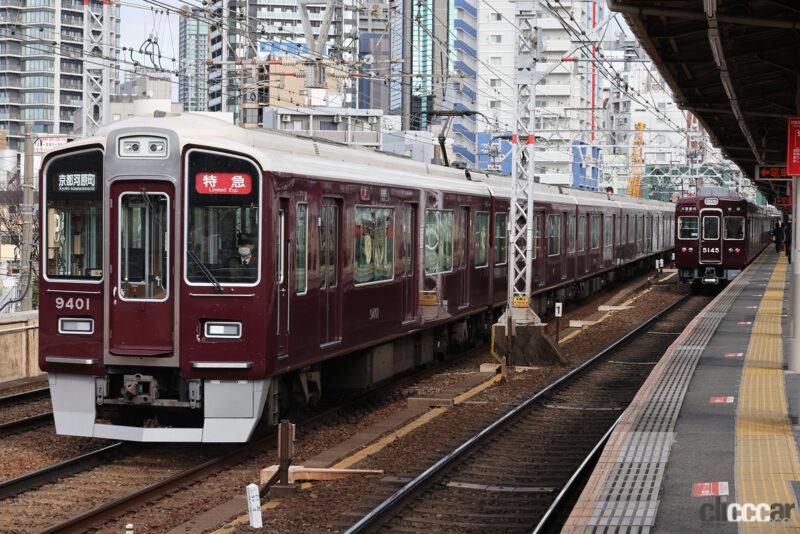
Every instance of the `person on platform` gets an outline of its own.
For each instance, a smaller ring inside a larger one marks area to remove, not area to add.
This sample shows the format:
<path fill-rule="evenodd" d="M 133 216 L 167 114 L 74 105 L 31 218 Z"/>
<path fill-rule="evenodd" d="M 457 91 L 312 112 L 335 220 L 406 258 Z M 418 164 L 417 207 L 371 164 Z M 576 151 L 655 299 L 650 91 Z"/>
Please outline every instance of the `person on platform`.
<path fill-rule="evenodd" d="M 781 225 L 781 222 L 778 222 L 773 230 L 773 235 L 775 246 L 776 253 L 780 253 L 784 239 L 784 230 Z"/>
<path fill-rule="evenodd" d="M 792 235 L 792 224 L 793 224 L 790 220 L 786 225 L 784 229 L 785 241 L 785 252 L 789 263 L 791 264 L 791 257 Z"/>

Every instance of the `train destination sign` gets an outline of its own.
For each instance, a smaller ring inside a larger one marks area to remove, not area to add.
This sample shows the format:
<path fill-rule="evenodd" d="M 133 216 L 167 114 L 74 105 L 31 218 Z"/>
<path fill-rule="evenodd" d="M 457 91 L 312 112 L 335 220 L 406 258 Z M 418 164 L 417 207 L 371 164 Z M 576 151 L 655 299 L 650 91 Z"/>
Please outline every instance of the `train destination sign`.
<path fill-rule="evenodd" d="M 243 173 L 205 172 L 196 173 L 195 185 L 197 193 L 204 194 L 246 195 L 251 193 L 252 189 L 252 178 L 249 174 Z"/>
<path fill-rule="evenodd" d="M 56 190 L 59 192 L 96 192 L 97 183 L 96 174 L 91 171 L 86 173 L 61 173 L 57 174 Z"/>

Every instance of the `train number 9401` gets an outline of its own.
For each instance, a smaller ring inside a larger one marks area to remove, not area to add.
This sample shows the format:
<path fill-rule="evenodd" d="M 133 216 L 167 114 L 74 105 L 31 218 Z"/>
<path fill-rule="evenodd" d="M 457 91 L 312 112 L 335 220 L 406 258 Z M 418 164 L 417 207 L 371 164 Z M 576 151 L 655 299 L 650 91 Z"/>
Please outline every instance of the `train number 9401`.
<path fill-rule="evenodd" d="M 65 299 L 62 297 L 57 297 L 55 300 L 56 309 L 83 310 L 90 310 L 90 300 L 87 298 L 74 298 L 72 297 Z"/>

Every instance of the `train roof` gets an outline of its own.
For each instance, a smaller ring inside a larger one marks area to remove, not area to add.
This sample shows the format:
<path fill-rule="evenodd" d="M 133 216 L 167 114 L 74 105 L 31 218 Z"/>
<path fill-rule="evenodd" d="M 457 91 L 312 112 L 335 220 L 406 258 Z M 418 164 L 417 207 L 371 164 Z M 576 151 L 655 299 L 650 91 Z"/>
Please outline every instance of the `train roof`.
<path fill-rule="evenodd" d="M 115 122 L 100 129 L 97 136 L 68 144 L 70 148 L 84 145 L 105 144 L 108 134 L 121 130 L 136 131 L 143 133 L 159 129 L 167 129 L 175 133 L 181 145 L 194 145 L 223 149 L 250 155 L 265 169 L 272 172 L 323 176 L 328 179 L 394 186 L 404 186 L 439 190 L 444 192 L 483 195 L 491 194 L 510 199 L 511 187 L 510 178 L 424 163 L 400 156 L 365 148 L 342 145 L 316 139 L 299 137 L 290 133 L 263 129 L 246 129 L 204 114 L 190 113 L 134 117 Z M 609 207 L 618 207 L 670 211 L 674 210 L 673 203 L 646 200 L 545 184 L 536 184 L 534 201 L 556 202 Z"/>

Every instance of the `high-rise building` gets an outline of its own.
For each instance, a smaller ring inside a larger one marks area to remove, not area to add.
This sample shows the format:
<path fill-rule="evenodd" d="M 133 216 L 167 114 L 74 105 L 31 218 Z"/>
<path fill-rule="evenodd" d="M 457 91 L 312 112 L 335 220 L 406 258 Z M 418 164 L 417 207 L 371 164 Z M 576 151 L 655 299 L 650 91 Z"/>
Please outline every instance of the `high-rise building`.
<path fill-rule="evenodd" d="M 585 32 L 582 37 L 584 41 L 600 38 L 594 28 L 600 28 L 607 15 L 605 1 L 563 0 L 555 4 L 555 14 L 541 5 L 537 9 L 537 40 L 539 60 L 536 71 L 543 77 L 536 87 L 534 128 L 537 138 L 535 153 L 535 177 L 539 182 L 593 189 L 599 188 L 599 168 L 602 157 L 601 145 L 604 141 L 601 128 L 603 80 L 592 63 L 591 47 L 585 46 L 576 51 L 576 37 L 565 29 L 563 24 L 577 26 L 576 30 Z M 484 1 L 479 7 L 481 20 L 478 74 L 479 109 L 489 117 L 489 125 L 481 124 L 483 132 L 493 134 L 504 133 L 514 129 L 515 79 L 514 59 L 517 31 L 515 24 L 515 4 L 507 0 L 498 0 L 488 7 Z M 561 61 L 570 55 L 574 61 Z"/>
<path fill-rule="evenodd" d="M 239 117 L 239 92 L 240 80 L 235 73 L 235 63 L 238 58 L 246 57 L 246 49 L 242 48 L 243 39 L 237 30 L 241 25 L 242 21 L 237 18 L 237 0 L 214 0 L 208 4 L 208 8 L 205 12 L 206 17 L 210 19 L 208 27 L 209 35 L 209 58 L 212 63 L 208 66 L 207 111 L 218 111 L 233 112 L 236 121 Z"/>
<path fill-rule="evenodd" d="M 73 113 L 83 105 L 83 96 L 85 45 L 90 34 L 97 36 L 100 29 L 86 10 L 83 2 L 78 0 L 0 0 L 0 129 L 8 132 L 10 148 L 17 148 L 22 143 L 22 122 L 33 121 L 35 133 L 72 135 L 73 130 Z M 112 54 L 119 50 L 119 6 L 113 3 L 110 10 L 111 46 Z M 118 70 L 112 67 L 110 71 L 110 87 L 105 90 L 116 93 L 118 83 Z M 103 11 L 103 0 L 90 0 L 89 7 L 95 13 Z M 112 57 L 92 61 L 85 66 L 96 66 Z"/>
<path fill-rule="evenodd" d="M 451 119 L 443 118 L 435 112 L 475 110 L 478 104 L 476 90 L 478 51 L 478 13 L 473 0 L 398 0 L 393 2 L 389 20 L 391 77 L 388 86 L 390 111 L 403 117 L 403 130 L 427 130 L 433 125 L 443 126 L 449 120 L 455 158 L 471 166 L 476 164 L 475 138 L 477 119 L 475 115 L 456 116 Z"/>
<path fill-rule="evenodd" d="M 209 26 L 202 9 L 195 7 L 183 6 L 179 24 L 179 63 L 178 96 L 179 102 L 183 104 L 184 111 L 206 111 L 208 104 L 208 72 L 206 61 L 209 57 Z"/>

